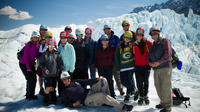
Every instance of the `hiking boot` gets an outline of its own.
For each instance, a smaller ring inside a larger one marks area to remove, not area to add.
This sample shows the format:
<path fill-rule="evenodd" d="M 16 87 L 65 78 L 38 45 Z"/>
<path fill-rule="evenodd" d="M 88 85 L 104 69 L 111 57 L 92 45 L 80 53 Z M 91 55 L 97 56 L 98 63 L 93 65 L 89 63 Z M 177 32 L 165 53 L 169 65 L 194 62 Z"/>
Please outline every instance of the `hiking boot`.
<path fill-rule="evenodd" d="M 123 91 L 124 90 L 120 91 L 120 95 L 122 96 L 126 93 Z"/>
<path fill-rule="evenodd" d="M 161 110 L 159 111 L 161 112 L 171 112 L 171 110 L 163 109 Z"/>
<path fill-rule="evenodd" d="M 44 106 L 48 106 L 49 105 L 48 101 L 49 103 L 49 94 L 44 94 L 42 104 Z"/>
<path fill-rule="evenodd" d="M 147 96 L 145 98 L 144 96 L 144 101 L 146 105 L 149 105 L 150 101 Z"/>
<path fill-rule="evenodd" d="M 55 90 L 54 92 L 50 92 L 49 95 L 49 104 L 53 104 L 56 105 L 57 99 Z"/>
<path fill-rule="evenodd" d="M 138 101 L 138 105 L 142 105 L 144 100 L 142 96 Z"/>
<path fill-rule="evenodd" d="M 133 108 L 133 106 L 131 105 L 124 104 L 123 108 L 122 109 L 122 110 L 127 111 L 131 111 Z"/>
<path fill-rule="evenodd" d="M 124 99 L 125 104 L 127 102 L 129 102 L 130 95 L 126 95 Z"/>
<path fill-rule="evenodd" d="M 37 100 L 39 98 L 35 95 L 29 95 L 31 96 L 26 96 L 26 100 Z"/>
<path fill-rule="evenodd" d="M 139 92 L 137 90 L 134 94 L 134 101 L 138 100 L 139 94 Z"/>
<path fill-rule="evenodd" d="M 158 110 L 159 109 L 165 108 L 160 104 L 159 104 L 155 106 Z"/>
<path fill-rule="evenodd" d="M 40 95 L 43 96 L 44 96 L 45 92 L 44 93 L 44 88 L 41 88 L 39 92 Z"/>

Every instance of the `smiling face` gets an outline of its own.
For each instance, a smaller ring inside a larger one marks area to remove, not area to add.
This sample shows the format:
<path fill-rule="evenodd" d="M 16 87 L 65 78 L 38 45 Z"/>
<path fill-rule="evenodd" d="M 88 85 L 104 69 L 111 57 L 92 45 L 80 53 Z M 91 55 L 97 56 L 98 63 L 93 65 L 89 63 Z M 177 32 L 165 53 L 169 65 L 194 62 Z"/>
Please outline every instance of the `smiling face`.
<path fill-rule="evenodd" d="M 153 31 L 152 33 L 151 31 L 151 36 L 154 41 L 157 42 L 159 37 L 159 32 L 155 31 Z"/>
<path fill-rule="evenodd" d="M 122 26 L 124 31 L 128 31 L 130 26 L 129 24 L 123 24 Z"/>
<path fill-rule="evenodd" d="M 71 82 L 71 78 L 69 77 L 62 79 L 62 81 L 65 86 L 69 86 Z"/>

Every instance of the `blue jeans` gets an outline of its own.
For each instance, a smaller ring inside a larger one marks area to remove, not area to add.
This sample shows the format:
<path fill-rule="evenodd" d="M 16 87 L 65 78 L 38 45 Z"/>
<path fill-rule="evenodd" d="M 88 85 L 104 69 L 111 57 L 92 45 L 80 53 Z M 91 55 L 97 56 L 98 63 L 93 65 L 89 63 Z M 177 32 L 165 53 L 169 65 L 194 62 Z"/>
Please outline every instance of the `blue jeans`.
<path fill-rule="evenodd" d="M 136 87 L 135 88 L 135 83 L 133 75 L 134 71 L 132 70 L 127 70 L 129 71 L 120 72 L 120 76 L 121 82 L 127 89 L 127 93 L 125 94 L 130 94 L 130 93 L 135 91 Z"/>
<path fill-rule="evenodd" d="M 96 78 L 96 74 L 95 69 L 93 65 L 89 65 L 90 75 L 91 79 L 95 79 Z"/>
<path fill-rule="evenodd" d="M 114 84 L 113 77 L 113 73 L 112 75 L 113 71 L 112 73 L 113 69 L 111 68 L 98 68 L 99 77 L 100 76 L 102 76 L 106 78 L 108 82 L 110 93 L 113 98 L 115 97 L 114 86 L 114 85 L 113 82 Z"/>

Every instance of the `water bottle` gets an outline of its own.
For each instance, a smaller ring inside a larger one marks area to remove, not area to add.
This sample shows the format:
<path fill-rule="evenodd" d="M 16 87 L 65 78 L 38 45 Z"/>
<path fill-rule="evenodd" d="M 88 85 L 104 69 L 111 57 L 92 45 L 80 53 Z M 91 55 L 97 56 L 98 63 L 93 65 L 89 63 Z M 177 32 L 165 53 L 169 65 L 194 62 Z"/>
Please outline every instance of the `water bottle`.
<path fill-rule="evenodd" d="M 105 86 L 104 85 L 103 78 L 100 78 L 101 82 L 101 87 Z"/>
<path fill-rule="evenodd" d="M 178 66 L 177 64 L 177 69 L 180 70 L 181 70 L 182 66 L 182 61 L 179 61 Z"/>

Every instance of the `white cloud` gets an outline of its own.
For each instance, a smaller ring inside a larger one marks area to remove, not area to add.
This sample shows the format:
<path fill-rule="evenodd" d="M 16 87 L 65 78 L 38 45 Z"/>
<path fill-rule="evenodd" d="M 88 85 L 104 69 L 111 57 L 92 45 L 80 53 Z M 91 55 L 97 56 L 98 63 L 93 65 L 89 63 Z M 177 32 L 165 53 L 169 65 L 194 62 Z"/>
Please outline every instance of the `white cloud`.
<path fill-rule="evenodd" d="M 9 15 L 9 17 L 10 19 L 19 20 L 31 19 L 32 17 L 33 16 L 29 15 L 29 13 L 24 11 L 19 11 L 19 13 L 11 15 Z"/>
<path fill-rule="evenodd" d="M 15 20 L 21 20 L 30 19 L 33 17 L 28 13 L 30 12 L 23 11 L 19 11 L 19 12 L 15 9 L 10 6 L 5 6 L 4 8 L 0 9 L 0 15 L 9 15 L 9 18 Z"/>
<path fill-rule="evenodd" d="M 16 12 L 18 11 L 10 6 L 5 6 L 4 8 L 0 9 L 0 15 L 10 15 L 18 13 Z"/>

